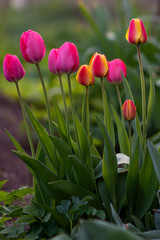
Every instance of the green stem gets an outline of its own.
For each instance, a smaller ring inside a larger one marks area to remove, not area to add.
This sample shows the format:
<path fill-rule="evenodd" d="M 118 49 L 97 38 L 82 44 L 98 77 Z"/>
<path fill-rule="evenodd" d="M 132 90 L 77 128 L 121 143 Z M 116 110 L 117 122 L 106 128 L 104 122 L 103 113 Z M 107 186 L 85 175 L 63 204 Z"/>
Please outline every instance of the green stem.
<path fill-rule="evenodd" d="M 120 93 L 119 88 L 119 87 L 116 83 L 116 89 L 119 103 L 121 114 L 121 119 L 124 126 L 124 120 L 122 108 L 122 102 Z"/>
<path fill-rule="evenodd" d="M 68 142 L 71 147 L 70 138 L 70 134 L 69 123 L 69 119 L 67 106 L 66 101 L 64 90 L 62 82 L 61 75 L 59 75 L 59 80 L 62 94 L 64 106 L 65 111 L 65 115 L 67 126 L 67 130 Z"/>
<path fill-rule="evenodd" d="M 131 121 L 128 122 L 128 127 L 129 141 L 129 152 L 130 160 L 131 162 L 132 154 L 132 147 L 131 134 Z"/>
<path fill-rule="evenodd" d="M 101 83 L 102 97 L 103 104 L 104 118 L 104 123 L 108 130 L 107 117 L 106 119 L 107 113 L 107 111 L 105 99 L 105 91 L 104 87 L 103 78 L 99 78 L 101 79 Z"/>
<path fill-rule="evenodd" d="M 73 100 L 72 94 L 71 83 L 70 78 L 70 74 L 67 74 L 68 86 L 69 90 L 69 94 L 71 106 L 72 111 L 74 109 Z"/>
<path fill-rule="evenodd" d="M 37 68 L 38 73 L 40 78 L 43 90 L 45 99 L 46 108 L 48 116 L 48 120 L 50 133 L 52 135 L 54 134 L 53 129 L 52 121 L 51 116 L 49 105 L 49 102 L 46 89 L 44 82 L 44 80 L 40 69 L 39 64 L 35 64 Z"/>
<path fill-rule="evenodd" d="M 34 147 L 33 145 L 31 133 L 27 119 L 25 110 L 23 101 L 21 95 L 19 87 L 18 82 L 15 82 L 16 87 L 19 99 L 19 100 L 21 107 L 22 112 L 24 121 L 27 134 L 29 143 L 30 145 L 32 156 L 34 159 L 35 155 Z"/>
<path fill-rule="evenodd" d="M 89 116 L 89 90 L 87 85 L 86 88 L 86 128 L 88 139 L 89 141 L 89 131 L 90 127 Z"/>
<path fill-rule="evenodd" d="M 141 82 L 141 86 L 142 102 L 142 114 L 143 130 L 143 145 L 145 148 L 145 140 L 146 136 L 145 136 L 146 134 L 145 133 L 146 117 L 146 101 L 145 88 L 145 84 L 144 75 L 142 62 L 140 49 L 140 45 L 138 43 L 137 48 L 137 52 L 139 64 L 140 76 Z"/>

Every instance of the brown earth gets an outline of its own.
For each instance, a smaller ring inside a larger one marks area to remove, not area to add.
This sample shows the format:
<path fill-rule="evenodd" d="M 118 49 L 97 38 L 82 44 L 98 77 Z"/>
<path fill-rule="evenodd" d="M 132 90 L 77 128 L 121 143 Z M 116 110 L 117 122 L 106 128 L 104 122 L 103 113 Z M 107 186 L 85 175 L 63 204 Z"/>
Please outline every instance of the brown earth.
<path fill-rule="evenodd" d="M 11 133 L 27 152 L 29 152 L 29 147 L 27 137 L 24 130 L 22 122 L 23 121 L 22 117 L 21 110 L 19 103 L 15 101 L 12 100 L 14 99 L 9 99 L 0 94 L 0 180 L 8 180 L 8 182 L 4 185 L 3 190 L 8 191 L 14 190 L 17 189 L 22 186 L 27 185 L 31 186 L 32 184 L 32 178 L 27 168 L 23 162 L 11 152 L 11 149 L 15 149 L 5 130 L 6 129 Z"/>

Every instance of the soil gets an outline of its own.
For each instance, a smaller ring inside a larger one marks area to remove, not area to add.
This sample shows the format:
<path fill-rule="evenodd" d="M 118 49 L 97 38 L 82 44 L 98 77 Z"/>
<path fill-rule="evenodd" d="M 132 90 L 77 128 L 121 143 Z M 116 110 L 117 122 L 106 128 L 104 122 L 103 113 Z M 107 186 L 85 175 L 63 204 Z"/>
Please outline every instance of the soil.
<path fill-rule="evenodd" d="M 0 180 L 8 180 L 6 184 L 4 185 L 3 190 L 8 191 L 14 190 L 26 185 L 32 186 L 32 177 L 29 172 L 25 164 L 16 156 L 11 152 L 11 149 L 15 149 L 15 148 L 8 136 L 4 129 L 6 129 L 10 132 L 28 153 L 29 153 L 29 147 L 27 138 L 23 125 L 23 120 L 20 106 L 18 102 L 3 96 L 4 95 L 0 94 Z"/>

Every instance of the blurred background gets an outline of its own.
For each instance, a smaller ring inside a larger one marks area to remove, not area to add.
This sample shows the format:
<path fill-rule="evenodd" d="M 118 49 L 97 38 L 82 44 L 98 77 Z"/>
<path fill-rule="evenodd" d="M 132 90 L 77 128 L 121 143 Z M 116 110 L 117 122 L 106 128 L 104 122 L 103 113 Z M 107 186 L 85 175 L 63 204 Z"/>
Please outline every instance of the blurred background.
<path fill-rule="evenodd" d="M 159 142 L 160 120 L 160 109 L 159 105 L 160 101 L 160 4 L 159 0 L 91 0 L 93 1 L 85 0 L 81 1 L 71 0 L 0 0 L 0 105 L 0 179 L 8 179 L 6 186 L 7 190 L 15 189 L 25 184 L 32 185 L 32 179 L 23 163 L 10 152 L 13 147 L 4 129 L 6 128 L 22 145 L 29 152 L 28 142 L 26 137 L 16 90 L 15 85 L 6 81 L 3 75 L 3 59 L 7 53 L 17 55 L 21 61 L 25 69 L 26 73 L 24 79 L 20 81 L 20 87 L 23 98 L 29 104 L 37 118 L 45 125 L 46 118 L 46 114 L 41 86 L 35 66 L 24 61 L 21 54 L 19 44 L 20 37 L 23 32 L 31 29 L 40 33 L 44 40 L 46 47 L 46 55 L 40 64 L 47 88 L 50 101 L 52 105 L 52 97 L 54 96 L 63 110 L 62 98 L 57 77 L 51 74 L 48 69 L 48 57 L 49 51 L 53 48 L 58 48 L 66 41 L 72 42 L 76 45 L 79 52 L 80 60 L 80 64 L 88 64 L 91 56 L 96 52 L 104 53 L 109 61 L 115 58 L 120 58 L 127 64 L 127 78 L 132 90 L 139 115 L 141 119 L 141 95 L 139 73 L 136 51 L 136 47 L 128 43 L 125 38 L 126 31 L 132 18 L 138 17 L 143 20 L 148 36 L 148 42 L 141 47 L 144 66 L 147 95 L 149 90 L 149 67 L 150 65 L 156 87 L 156 102 L 153 117 L 150 124 L 148 136 L 157 135 L 156 141 Z M 100 83 L 97 78 L 96 83 L 90 89 L 90 104 L 92 128 L 93 135 L 97 141 L 98 145 L 100 138 L 97 125 L 95 121 L 94 112 L 102 113 L 102 107 Z M 79 85 L 75 79 L 75 74 L 72 77 L 72 86 L 74 97 L 74 103 L 79 116 L 81 113 L 81 108 L 84 92 L 84 87 Z M 110 85 L 106 79 L 105 86 L 109 100 L 118 109 L 118 102 L 114 86 Z M 63 80 L 66 96 L 68 96 L 67 80 L 63 76 Z M 120 86 L 123 102 L 126 98 L 123 90 L 123 86 Z M 54 119 L 54 110 L 52 107 L 52 115 Z M 36 136 L 32 135 L 35 139 L 36 146 Z"/>

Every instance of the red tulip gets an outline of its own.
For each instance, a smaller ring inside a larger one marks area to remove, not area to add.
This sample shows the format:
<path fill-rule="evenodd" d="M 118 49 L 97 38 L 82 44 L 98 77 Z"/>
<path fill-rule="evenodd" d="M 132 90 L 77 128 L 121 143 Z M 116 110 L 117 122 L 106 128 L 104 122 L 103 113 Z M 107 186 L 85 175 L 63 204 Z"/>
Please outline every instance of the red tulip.
<path fill-rule="evenodd" d="M 16 82 L 23 78 L 24 74 L 25 76 L 25 71 L 22 65 L 17 56 L 13 55 L 7 54 L 4 59 L 3 64 L 3 72 L 6 79 L 11 82 Z"/>
<path fill-rule="evenodd" d="M 137 18 L 133 19 L 132 19 L 130 23 L 129 27 L 126 34 L 126 38 L 129 43 L 136 44 L 145 43 L 147 40 L 147 36 L 145 28 L 143 24 L 142 20 L 141 20 Z"/>
<path fill-rule="evenodd" d="M 106 56 L 102 54 L 95 53 L 92 57 L 90 61 L 89 65 L 94 76 L 97 77 L 105 77 L 107 75 L 108 71 L 108 66 Z"/>
<path fill-rule="evenodd" d="M 57 64 L 57 57 L 60 49 L 52 49 L 49 54 L 48 61 L 48 67 L 51 73 L 59 75 L 57 74 L 61 74 L 61 71 L 58 69 Z"/>
<path fill-rule="evenodd" d="M 60 48 L 58 53 L 56 67 L 61 73 L 65 73 L 69 74 L 73 73 L 77 71 L 79 66 L 79 56 L 78 51 L 76 47 L 73 43 L 67 42 L 65 42 Z"/>
<path fill-rule="evenodd" d="M 122 78 L 121 71 L 126 78 L 127 73 L 126 68 L 126 67 L 123 61 L 119 59 L 115 59 L 113 60 L 109 62 L 108 61 L 108 65 L 109 71 L 107 77 L 108 81 L 113 84 L 118 84 L 122 82 Z"/>
<path fill-rule="evenodd" d="M 23 57 L 27 62 L 35 64 L 39 63 L 43 58 L 45 56 L 46 48 L 44 44 L 44 42 L 40 34 L 34 31 L 30 30 L 26 31 L 28 32 L 24 32 L 21 36 L 20 41 L 20 47 L 22 54 Z"/>
<path fill-rule="evenodd" d="M 81 84 L 85 86 L 89 86 L 93 84 L 94 84 L 95 80 L 94 76 L 91 71 L 90 67 L 87 65 L 82 65 L 79 69 L 76 76 L 76 80 Z"/>
<path fill-rule="evenodd" d="M 126 100 L 123 105 L 122 109 L 124 118 L 129 121 L 133 120 L 135 118 L 136 114 L 136 108 L 134 104 L 131 100 Z"/>

